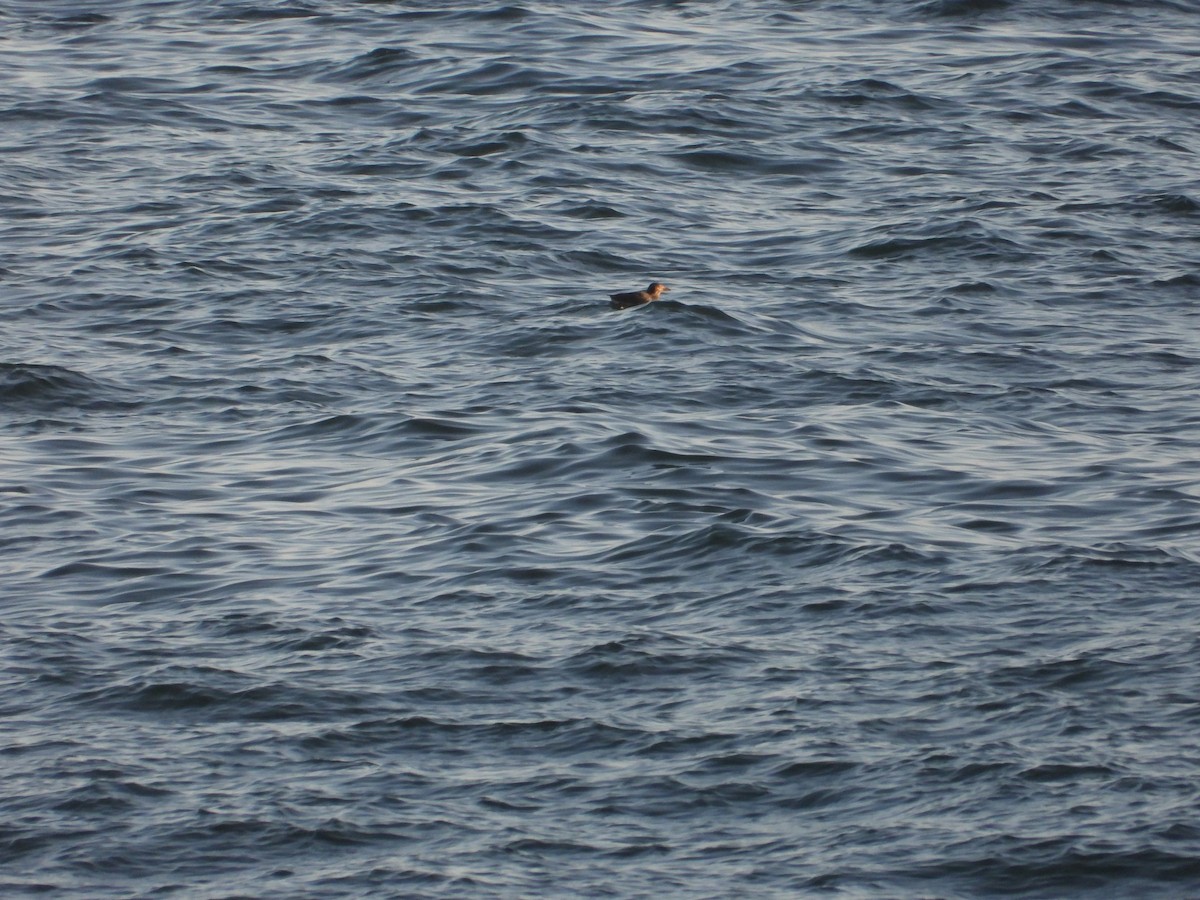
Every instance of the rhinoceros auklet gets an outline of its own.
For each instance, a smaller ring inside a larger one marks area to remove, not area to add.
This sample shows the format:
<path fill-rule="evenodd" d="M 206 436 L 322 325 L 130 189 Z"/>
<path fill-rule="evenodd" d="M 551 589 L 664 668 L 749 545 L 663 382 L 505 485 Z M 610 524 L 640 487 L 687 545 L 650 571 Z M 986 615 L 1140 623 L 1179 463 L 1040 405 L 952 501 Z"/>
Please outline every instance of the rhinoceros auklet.
<path fill-rule="evenodd" d="M 665 285 L 657 282 L 652 282 L 646 290 L 633 292 L 617 293 L 610 296 L 612 309 L 624 309 L 645 304 L 660 299 L 661 295 L 671 290 Z"/>

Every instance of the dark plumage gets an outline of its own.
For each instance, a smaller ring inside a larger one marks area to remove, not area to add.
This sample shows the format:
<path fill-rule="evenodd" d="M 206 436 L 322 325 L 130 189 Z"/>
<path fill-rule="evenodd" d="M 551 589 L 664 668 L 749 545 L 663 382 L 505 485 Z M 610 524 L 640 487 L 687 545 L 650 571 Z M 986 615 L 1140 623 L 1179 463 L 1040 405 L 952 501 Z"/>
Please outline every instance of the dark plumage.
<path fill-rule="evenodd" d="M 657 282 L 652 282 L 647 289 L 642 291 L 619 293 L 610 295 L 612 309 L 623 309 L 648 303 L 660 299 L 661 295 L 671 290 L 665 285 Z"/>

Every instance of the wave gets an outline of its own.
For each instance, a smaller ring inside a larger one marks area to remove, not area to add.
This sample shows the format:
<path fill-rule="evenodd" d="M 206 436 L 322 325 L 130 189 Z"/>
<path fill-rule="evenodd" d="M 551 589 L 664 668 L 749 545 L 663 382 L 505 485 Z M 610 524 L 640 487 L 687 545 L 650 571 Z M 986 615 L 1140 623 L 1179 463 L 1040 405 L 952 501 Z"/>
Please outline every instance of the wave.
<path fill-rule="evenodd" d="M 0 410 L 6 409 L 24 414 L 36 412 L 48 415 L 70 410 L 134 410 L 141 404 L 127 389 L 62 366 L 16 363 L 0 363 Z"/>

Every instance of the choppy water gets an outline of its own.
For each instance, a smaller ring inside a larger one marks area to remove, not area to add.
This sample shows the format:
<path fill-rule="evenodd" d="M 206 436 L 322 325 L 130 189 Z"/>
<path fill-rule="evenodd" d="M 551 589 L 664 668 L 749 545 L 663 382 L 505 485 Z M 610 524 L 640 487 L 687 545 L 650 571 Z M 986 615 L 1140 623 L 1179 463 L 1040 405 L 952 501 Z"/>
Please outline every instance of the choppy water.
<path fill-rule="evenodd" d="M 115 0 L 105 3 L 0 3 L 0 591 L 3 597 L 0 889 L 6 897 L 314 897 L 497 896 L 1180 897 L 1200 893 L 1200 337 L 1200 10 L 1195 3 L 980 0 L 530 3 Z M 668 301 L 613 313 L 605 295 L 654 280 L 673 286 Z"/>

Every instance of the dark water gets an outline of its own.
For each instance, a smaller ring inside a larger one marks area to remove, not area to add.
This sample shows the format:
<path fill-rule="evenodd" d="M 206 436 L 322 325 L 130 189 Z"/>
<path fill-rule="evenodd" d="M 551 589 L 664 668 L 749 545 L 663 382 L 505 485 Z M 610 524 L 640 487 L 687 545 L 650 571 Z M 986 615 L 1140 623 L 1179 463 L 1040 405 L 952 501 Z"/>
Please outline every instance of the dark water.
<path fill-rule="evenodd" d="M 530 3 L 211 0 L 0 3 L 0 594 L 3 598 L 0 891 L 6 897 L 1144 897 L 1200 896 L 1200 159 L 1200 8 L 1194 3 L 979 0 Z M 605 295 L 654 280 L 673 286 L 665 302 L 611 312 Z"/>

